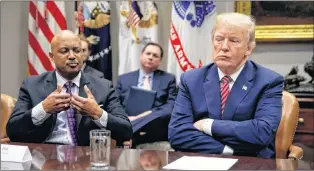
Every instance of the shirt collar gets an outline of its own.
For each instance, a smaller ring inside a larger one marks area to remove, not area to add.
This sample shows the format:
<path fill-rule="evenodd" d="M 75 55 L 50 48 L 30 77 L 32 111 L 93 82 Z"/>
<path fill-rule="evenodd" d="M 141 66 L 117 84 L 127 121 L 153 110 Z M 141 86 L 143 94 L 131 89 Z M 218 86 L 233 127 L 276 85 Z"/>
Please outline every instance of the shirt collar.
<path fill-rule="evenodd" d="M 245 65 L 246 64 L 243 65 L 234 73 L 228 76 L 230 76 L 232 80 L 233 82 L 234 80 L 234 83 L 243 69 Z M 223 73 L 219 68 L 220 67 L 217 67 L 218 71 L 219 79 L 220 80 L 225 76 L 227 75 Z"/>
<path fill-rule="evenodd" d="M 139 75 L 140 77 L 138 78 L 143 79 L 146 74 L 142 69 L 139 70 Z M 154 73 L 155 72 L 151 72 L 147 74 L 148 76 L 149 74 L 150 78 L 152 78 Z"/>
<path fill-rule="evenodd" d="M 81 76 L 81 72 L 79 72 L 79 74 L 72 80 L 68 80 L 61 76 L 58 72 L 59 71 L 56 71 L 56 75 L 57 83 L 58 83 L 63 87 L 66 82 L 71 81 L 78 87 L 79 87 L 80 83 Z"/>

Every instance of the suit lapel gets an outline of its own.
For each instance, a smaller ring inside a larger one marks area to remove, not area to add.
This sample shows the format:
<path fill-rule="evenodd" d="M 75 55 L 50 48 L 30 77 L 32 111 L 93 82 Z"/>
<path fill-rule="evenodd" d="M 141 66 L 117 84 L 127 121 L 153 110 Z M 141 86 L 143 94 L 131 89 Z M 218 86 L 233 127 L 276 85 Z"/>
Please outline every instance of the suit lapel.
<path fill-rule="evenodd" d="M 45 80 L 44 89 L 45 95 L 44 99 L 45 98 L 51 94 L 51 93 L 57 89 L 57 83 L 56 74 L 55 72 L 57 71 L 52 71 L 54 72 L 49 72 L 48 76 L 47 74 L 47 79 Z M 50 131 L 52 132 L 54 128 L 54 126 L 56 122 L 57 115 L 52 115 L 53 119 L 53 126 L 52 126 Z M 46 138 L 45 142 L 47 140 Z"/>
<path fill-rule="evenodd" d="M 204 81 L 203 86 L 205 94 L 206 102 L 209 113 L 209 117 L 213 119 L 219 119 L 220 117 L 220 98 L 220 93 L 219 78 L 217 69 L 216 65 L 213 65 L 213 66 L 209 68 L 205 82 Z"/>
<path fill-rule="evenodd" d="M 137 86 L 139 77 L 139 70 L 136 71 L 131 74 L 130 75 L 129 79 L 128 80 L 129 87 L 133 86 Z"/>
<path fill-rule="evenodd" d="M 156 70 L 153 77 L 153 81 L 152 90 L 154 90 L 158 92 L 160 83 L 160 73 L 157 69 L 157 72 Z"/>
<path fill-rule="evenodd" d="M 86 98 L 87 98 L 87 96 L 84 89 L 84 86 L 87 85 L 90 91 L 94 94 L 93 89 L 93 87 L 89 84 L 89 80 L 86 78 L 85 73 L 84 75 L 82 71 L 81 73 L 81 76 L 79 90 L 79 96 Z"/>
<path fill-rule="evenodd" d="M 251 63 L 248 60 L 245 65 L 242 71 L 241 72 L 233 85 L 229 95 L 227 99 L 224 114 L 224 119 L 227 120 L 232 120 L 234 114 L 237 107 L 241 102 L 250 90 L 252 87 L 252 81 L 254 77 L 255 73 L 255 71 Z"/>
<path fill-rule="evenodd" d="M 46 97 L 50 95 L 51 93 L 57 89 L 57 83 L 56 74 L 55 72 L 57 71 L 52 71 L 54 72 L 50 72 L 46 79 L 44 87 L 46 95 Z"/>

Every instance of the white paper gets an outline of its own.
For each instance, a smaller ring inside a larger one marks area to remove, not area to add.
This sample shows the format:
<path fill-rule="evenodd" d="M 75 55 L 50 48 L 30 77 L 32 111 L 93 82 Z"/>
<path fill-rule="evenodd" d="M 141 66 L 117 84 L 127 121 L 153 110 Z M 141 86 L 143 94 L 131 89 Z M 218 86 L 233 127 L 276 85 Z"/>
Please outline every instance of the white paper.
<path fill-rule="evenodd" d="M 27 161 L 27 162 L 20 163 L 16 162 L 1 162 L 1 170 L 30 170 L 32 162 L 31 161 Z"/>
<path fill-rule="evenodd" d="M 237 161 L 238 159 L 221 158 L 211 157 L 190 156 L 183 156 L 175 161 L 163 167 L 165 169 L 184 170 L 227 170 L 231 168 Z"/>
<path fill-rule="evenodd" d="M 1 144 L 1 161 L 14 162 L 20 162 L 20 163 L 32 160 L 32 157 L 29 149 L 27 146 L 11 145 L 5 144 Z"/>

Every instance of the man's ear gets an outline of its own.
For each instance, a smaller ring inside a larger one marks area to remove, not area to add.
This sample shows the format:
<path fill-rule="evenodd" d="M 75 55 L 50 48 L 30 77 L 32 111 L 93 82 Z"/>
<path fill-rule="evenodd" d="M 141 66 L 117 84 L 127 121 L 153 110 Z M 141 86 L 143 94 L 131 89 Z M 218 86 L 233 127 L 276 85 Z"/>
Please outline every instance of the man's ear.
<path fill-rule="evenodd" d="M 247 50 L 245 53 L 246 57 L 247 56 L 251 55 L 252 52 L 255 47 L 255 42 L 250 42 L 252 43 L 249 43 Z"/>
<path fill-rule="evenodd" d="M 49 52 L 49 56 L 52 62 L 53 61 L 54 63 L 54 60 L 52 52 Z"/>

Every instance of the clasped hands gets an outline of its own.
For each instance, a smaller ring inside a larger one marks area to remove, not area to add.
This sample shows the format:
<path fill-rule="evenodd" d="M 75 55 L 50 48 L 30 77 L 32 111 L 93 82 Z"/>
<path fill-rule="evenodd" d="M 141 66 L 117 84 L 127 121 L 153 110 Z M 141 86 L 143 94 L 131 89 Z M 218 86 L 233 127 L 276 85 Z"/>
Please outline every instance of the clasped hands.
<path fill-rule="evenodd" d="M 84 98 L 74 94 L 72 94 L 72 96 L 68 93 L 61 93 L 62 87 L 59 83 L 57 89 L 50 94 L 42 103 L 43 109 L 44 109 L 46 113 L 55 114 L 68 109 L 71 106 L 77 110 L 80 114 L 89 116 L 96 120 L 100 118 L 103 112 L 99 105 L 97 103 L 94 97 L 91 92 L 85 84 L 84 89 L 84 90 L 88 98 Z"/>

